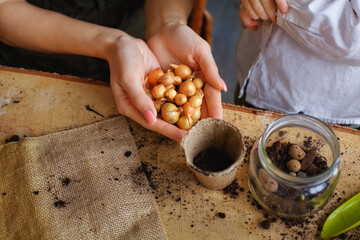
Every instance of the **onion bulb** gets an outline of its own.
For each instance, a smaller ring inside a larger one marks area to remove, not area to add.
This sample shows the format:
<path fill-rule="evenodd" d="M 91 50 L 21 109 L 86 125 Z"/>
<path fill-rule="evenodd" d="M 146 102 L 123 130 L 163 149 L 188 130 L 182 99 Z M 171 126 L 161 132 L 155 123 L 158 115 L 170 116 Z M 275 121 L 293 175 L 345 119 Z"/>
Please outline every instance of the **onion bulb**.
<path fill-rule="evenodd" d="M 178 85 L 177 86 L 181 84 L 182 82 L 182 78 L 178 76 L 175 76 L 174 79 L 174 85 Z"/>
<path fill-rule="evenodd" d="M 185 103 L 183 107 L 182 106 L 184 114 L 189 117 L 193 114 L 195 110 L 193 106 L 192 106 L 190 102 L 186 102 L 188 103 Z"/>
<path fill-rule="evenodd" d="M 175 103 L 179 106 L 183 105 L 187 102 L 187 98 L 184 94 L 180 93 L 178 93 L 175 97 L 174 99 Z"/>
<path fill-rule="evenodd" d="M 181 112 L 182 110 L 181 108 L 177 108 L 174 104 L 170 103 L 164 103 L 161 108 L 161 115 L 163 120 L 171 124 L 175 124 L 178 120 Z"/>
<path fill-rule="evenodd" d="M 170 101 L 174 101 L 174 99 L 177 94 L 176 90 L 174 89 L 168 89 L 165 94 L 166 98 L 170 100 Z"/>
<path fill-rule="evenodd" d="M 173 84 L 171 84 L 167 86 L 166 87 L 167 90 L 173 89 L 176 89 L 175 85 Z"/>
<path fill-rule="evenodd" d="M 182 82 L 179 87 L 179 92 L 184 94 L 185 96 L 190 97 L 194 95 L 195 95 L 196 91 L 196 89 L 195 85 L 192 81 L 188 80 L 187 80 L 183 82 Z"/>
<path fill-rule="evenodd" d="M 192 70 L 186 65 L 181 65 L 171 64 L 169 65 L 175 69 L 175 74 L 183 79 L 185 79 L 191 75 L 192 74 Z"/>
<path fill-rule="evenodd" d="M 189 99 L 189 101 L 194 108 L 196 108 L 200 107 L 202 103 L 202 98 L 204 97 L 195 95 L 193 96 Z"/>
<path fill-rule="evenodd" d="M 164 73 L 160 78 L 159 76 L 158 83 L 162 84 L 166 87 L 174 83 L 174 77 L 171 73 L 167 72 L 168 73 Z"/>
<path fill-rule="evenodd" d="M 165 72 L 168 73 L 170 75 L 175 77 L 176 75 L 172 69 L 169 69 Z"/>
<path fill-rule="evenodd" d="M 181 129 L 187 129 L 191 128 L 191 127 L 193 123 L 192 119 L 187 117 L 188 116 L 183 115 L 185 116 L 182 116 L 178 119 L 177 124 Z"/>
<path fill-rule="evenodd" d="M 192 113 L 191 117 L 194 122 L 198 121 L 201 117 L 201 108 L 199 107 L 197 108 L 195 108 L 193 114 Z"/>
<path fill-rule="evenodd" d="M 163 98 L 165 97 L 166 87 L 164 85 L 160 84 L 159 84 L 155 86 L 154 87 L 152 90 L 152 95 L 157 99 Z"/>
<path fill-rule="evenodd" d="M 202 89 L 198 88 L 197 87 L 195 95 L 198 96 L 204 96 L 204 93 Z"/>
<path fill-rule="evenodd" d="M 157 80 L 165 73 L 160 69 L 162 68 L 157 68 L 155 69 L 149 73 L 148 77 L 148 81 L 151 85 L 155 85 L 157 82 Z"/>
<path fill-rule="evenodd" d="M 156 110 L 158 113 L 161 109 L 162 104 L 165 102 L 166 102 L 166 98 L 160 98 L 162 99 L 157 99 L 154 101 L 153 102 Z"/>
<path fill-rule="evenodd" d="M 192 79 L 194 80 L 192 81 L 195 85 L 197 89 L 201 89 L 204 85 L 204 82 L 199 78 L 194 78 L 196 79 Z"/>

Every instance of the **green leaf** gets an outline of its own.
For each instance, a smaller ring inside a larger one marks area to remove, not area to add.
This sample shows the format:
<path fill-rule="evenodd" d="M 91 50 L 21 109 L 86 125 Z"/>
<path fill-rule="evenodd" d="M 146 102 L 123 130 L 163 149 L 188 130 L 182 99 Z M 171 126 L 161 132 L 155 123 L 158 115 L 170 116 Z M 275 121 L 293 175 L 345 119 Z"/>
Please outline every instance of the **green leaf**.
<path fill-rule="evenodd" d="M 321 238 L 326 239 L 333 237 L 346 232 L 360 225 L 360 192 L 354 196 L 341 205 L 329 215 L 323 226 L 321 234 Z"/>

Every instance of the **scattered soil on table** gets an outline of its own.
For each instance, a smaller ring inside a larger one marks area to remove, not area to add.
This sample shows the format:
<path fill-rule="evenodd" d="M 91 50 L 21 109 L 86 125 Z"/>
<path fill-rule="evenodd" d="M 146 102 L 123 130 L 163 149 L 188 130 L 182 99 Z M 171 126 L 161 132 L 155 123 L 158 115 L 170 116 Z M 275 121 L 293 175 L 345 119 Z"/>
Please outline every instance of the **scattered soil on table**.
<path fill-rule="evenodd" d="M 8 139 L 5 140 L 5 143 L 13 142 L 17 142 L 21 139 L 20 138 L 18 135 L 14 135 L 12 136 Z"/>
<path fill-rule="evenodd" d="M 136 170 L 135 174 L 137 174 L 137 175 L 142 172 L 144 173 L 148 181 L 151 188 L 155 190 L 157 187 L 154 183 L 151 177 L 153 172 L 151 168 L 150 166 L 149 168 L 149 164 L 145 162 L 141 162 L 141 166 Z"/>
<path fill-rule="evenodd" d="M 234 163 L 234 159 L 233 159 L 224 151 L 219 149 L 213 148 L 209 148 L 202 151 L 200 152 L 195 156 L 193 160 L 193 164 L 200 169 L 211 172 L 217 172 L 221 171 L 225 169 Z"/>
<path fill-rule="evenodd" d="M 223 189 L 223 192 L 226 194 L 230 195 L 230 197 L 236 199 L 239 195 L 239 191 L 244 191 L 244 188 L 240 188 L 239 184 L 237 183 L 237 179 L 235 179 L 231 184 Z"/>
<path fill-rule="evenodd" d="M 225 218 L 226 216 L 226 214 L 222 212 L 218 212 L 217 215 L 217 216 L 221 218 Z"/>

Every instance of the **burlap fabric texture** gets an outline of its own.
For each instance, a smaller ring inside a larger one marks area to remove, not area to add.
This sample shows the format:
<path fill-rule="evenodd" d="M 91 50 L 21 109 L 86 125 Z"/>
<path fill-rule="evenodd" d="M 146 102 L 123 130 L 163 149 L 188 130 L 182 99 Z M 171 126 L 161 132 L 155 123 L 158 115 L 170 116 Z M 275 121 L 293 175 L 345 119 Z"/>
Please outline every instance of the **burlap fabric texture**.
<path fill-rule="evenodd" d="M 166 234 L 160 218 L 156 203 L 145 175 L 141 169 L 141 163 L 138 156 L 136 145 L 129 129 L 126 117 L 120 116 L 87 126 L 35 138 L 26 138 L 22 141 L 9 143 L 0 146 L 0 239 L 134 239 L 167 239 Z"/>

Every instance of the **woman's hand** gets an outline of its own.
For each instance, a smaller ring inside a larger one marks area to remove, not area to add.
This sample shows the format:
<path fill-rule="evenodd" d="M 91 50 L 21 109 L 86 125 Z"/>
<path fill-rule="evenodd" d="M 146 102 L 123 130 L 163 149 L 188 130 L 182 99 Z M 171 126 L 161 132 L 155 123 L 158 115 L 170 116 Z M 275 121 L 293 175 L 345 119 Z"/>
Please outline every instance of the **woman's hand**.
<path fill-rule="evenodd" d="M 258 19 L 265 20 L 271 20 L 276 25 L 276 8 L 278 8 L 281 13 L 285 14 L 288 10 L 288 5 L 287 0 L 243 0 L 240 6 L 239 13 L 239 17 L 242 22 L 242 27 L 245 28 L 256 31 L 258 26 Z"/>
<path fill-rule="evenodd" d="M 154 55 L 144 41 L 127 36 L 122 36 L 116 40 L 114 46 L 109 48 L 106 59 L 109 63 L 110 69 L 110 81 L 112 90 L 119 113 L 129 117 L 146 128 L 160 133 L 170 138 L 180 141 L 187 132 L 158 118 L 152 99 L 144 92 L 143 84 L 145 76 L 152 70 L 159 67 L 159 63 Z"/>
<path fill-rule="evenodd" d="M 166 70 L 171 63 L 180 64 L 185 64 L 189 66 L 194 70 L 197 70 L 197 76 L 201 76 L 205 83 L 204 91 L 204 95 L 205 104 L 202 105 L 202 118 L 205 117 L 222 118 L 223 116 L 221 101 L 221 90 L 227 91 L 226 85 L 219 75 L 217 66 L 211 53 L 211 49 L 208 43 L 186 25 L 181 23 L 168 23 L 158 33 L 153 35 L 148 39 L 147 43 L 158 59 L 162 68 Z"/>

